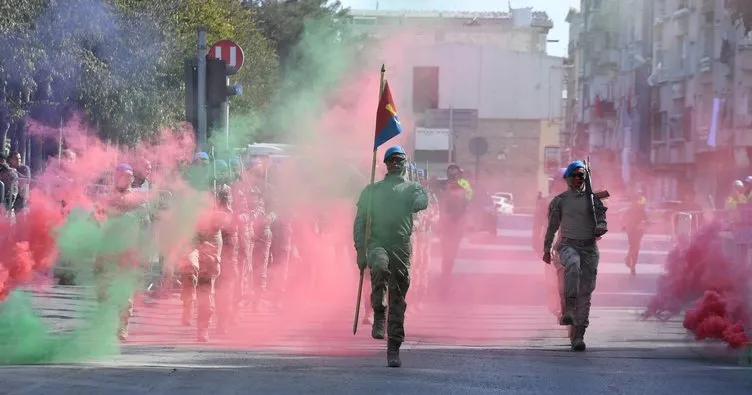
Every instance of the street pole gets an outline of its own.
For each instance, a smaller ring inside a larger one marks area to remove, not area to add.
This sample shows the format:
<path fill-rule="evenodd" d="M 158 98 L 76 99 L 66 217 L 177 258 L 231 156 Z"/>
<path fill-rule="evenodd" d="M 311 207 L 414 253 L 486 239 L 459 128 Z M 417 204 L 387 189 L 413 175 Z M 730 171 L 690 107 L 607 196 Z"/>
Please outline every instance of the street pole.
<path fill-rule="evenodd" d="M 449 111 L 449 164 L 453 163 L 456 160 L 453 155 L 454 151 L 454 146 L 455 142 L 454 135 L 454 124 L 453 111 L 453 107 L 450 107 Z"/>
<path fill-rule="evenodd" d="M 222 101 L 220 118 L 222 126 L 226 139 L 226 148 L 229 153 L 230 148 L 229 129 L 229 99 L 228 99 L 223 102 Z M 226 86 L 229 86 L 230 82 L 229 75 L 226 79 Z"/>
<path fill-rule="evenodd" d="M 197 73 L 197 111 L 198 129 L 197 144 L 196 148 L 197 152 L 203 151 L 207 143 L 207 123 L 206 100 L 206 68 L 207 40 L 207 31 L 205 26 L 198 27 L 198 37 L 197 58 L 198 62 Z"/>

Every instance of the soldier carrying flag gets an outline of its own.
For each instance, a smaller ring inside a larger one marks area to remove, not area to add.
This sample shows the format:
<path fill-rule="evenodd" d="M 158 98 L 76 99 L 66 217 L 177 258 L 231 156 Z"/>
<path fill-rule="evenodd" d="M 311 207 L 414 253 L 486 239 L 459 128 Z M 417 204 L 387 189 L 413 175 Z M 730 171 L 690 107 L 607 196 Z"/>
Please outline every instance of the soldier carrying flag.
<path fill-rule="evenodd" d="M 371 337 L 378 339 L 388 336 L 387 361 L 388 367 L 400 367 L 399 349 L 404 339 L 404 322 L 406 307 L 406 296 L 410 282 L 411 242 L 414 214 L 428 207 L 428 193 L 418 182 L 408 181 L 404 178 L 407 161 L 405 152 L 401 146 L 390 147 L 385 153 L 383 159 L 388 172 L 383 180 L 374 183 L 375 155 L 378 147 L 402 132 L 388 84 L 384 82 L 377 115 L 371 182 L 361 193 L 357 203 L 357 211 L 353 231 L 358 266 L 360 270 L 359 300 L 365 267 L 369 267 L 371 282 L 371 305 L 375 314 Z M 385 332 L 387 307 L 384 303 L 384 296 L 388 291 L 388 324 Z M 357 323 L 357 310 L 354 325 L 355 332 Z M 356 309 L 360 309 L 358 300 Z M 382 82 L 384 70 L 382 66 Z"/>

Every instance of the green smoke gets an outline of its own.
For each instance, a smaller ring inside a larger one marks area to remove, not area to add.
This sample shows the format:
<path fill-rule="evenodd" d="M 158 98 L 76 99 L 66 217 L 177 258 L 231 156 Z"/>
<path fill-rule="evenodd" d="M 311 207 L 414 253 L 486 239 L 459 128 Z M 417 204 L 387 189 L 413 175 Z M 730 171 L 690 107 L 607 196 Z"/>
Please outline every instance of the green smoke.
<path fill-rule="evenodd" d="M 97 287 L 105 280 L 104 291 L 105 299 L 90 309 L 82 308 L 78 313 L 77 325 L 69 331 L 59 331 L 48 323 L 35 311 L 29 294 L 17 290 L 0 305 L 0 364 L 33 364 L 74 362 L 110 356 L 119 352 L 119 343 L 116 338 L 120 310 L 126 305 L 128 297 L 141 288 L 143 268 L 123 269 L 115 259 L 121 252 L 138 249 L 140 260 L 147 260 L 155 254 L 151 231 L 146 231 L 143 222 L 144 212 L 111 218 L 102 225 L 91 214 L 82 210 L 73 210 L 63 225 L 57 230 L 56 239 L 60 253 L 59 261 L 65 264 L 75 275 L 78 283 L 85 287 L 89 299 L 96 301 L 99 294 Z M 270 139 L 274 141 L 304 143 L 318 135 L 311 127 L 332 104 L 327 101 L 332 92 L 352 70 L 357 57 L 359 43 L 341 31 L 333 32 L 330 20 L 309 22 L 298 50 L 297 66 L 285 71 L 285 78 L 273 103 L 250 114 L 238 114 L 231 111 L 229 141 L 223 132 L 214 132 L 209 144 L 215 147 L 218 158 L 227 158 L 234 155 L 234 148 L 242 148 L 249 142 Z M 160 237 L 183 238 L 193 231 L 199 201 L 196 195 L 185 195 L 170 202 L 170 208 L 186 214 L 168 233 L 161 232 Z M 378 72 L 378 65 L 374 65 L 374 73 Z M 94 266 L 99 266 L 99 272 L 95 273 Z M 172 240 L 163 240 L 169 245 Z"/>
<path fill-rule="evenodd" d="M 240 114 L 232 111 L 232 99 L 230 105 L 229 140 L 223 131 L 215 132 L 210 140 L 210 145 L 214 146 L 218 157 L 225 158 L 235 154 L 227 149 L 241 148 L 252 142 L 293 142 L 297 144 L 304 144 L 317 136 L 317 131 L 312 129 L 323 112 L 332 107 L 331 95 L 335 88 L 339 87 L 346 77 L 355 71 L 360 54 L 364 49 L 362 40 L 353 37 L 345 25 L 333 30 L 331 19 L 308 21 L 300 43 L 296 46 L 294 66 L 283 71 L 284 75 L 278 88 L 278 92 L 270 105 L 251 114 Z M 379 65 L 374 65 L 374 73 L 378 73 Z M 253 87 L 244 87 L 245 90 L 253 90 Z"/>
<path fill-rule="evenodd" d="M 139 286 L 138 268 L 120 265 L 119 256 L 125 251 L 143 246 L 143 234 L 140 230 L 143 213 L 129 214 L 113 217 L 101 225 L 90 213 L 74 209 L 56 234 L 56 241 L 60 251 L 60 262 L 64 262 L 75 275 L 78 283 L 85 287 L 85 300 L 95 300 L 94 306 L 87 309 L 82 300 L 77 303 L 82 308 L 77 313 L 73 328 L 66 331 L 56 330 L 39 316 L 33 307 L 30 294 L 17 290 L 0 305 L 0 364 L 31 364 L 72 362 L 112 355 L 120 351 L 116 337 L 120 312 L 127 304 L 127 300 Z"/>

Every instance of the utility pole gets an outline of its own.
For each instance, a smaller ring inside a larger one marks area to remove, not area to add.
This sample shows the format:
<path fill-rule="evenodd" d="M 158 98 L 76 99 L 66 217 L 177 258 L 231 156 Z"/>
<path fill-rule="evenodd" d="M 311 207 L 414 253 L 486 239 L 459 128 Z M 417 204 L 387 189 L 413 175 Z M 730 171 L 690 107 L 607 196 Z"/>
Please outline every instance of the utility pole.
<path fill-rule="evenodd" d="M 229 100 L 225 99 L 221 104 L 220 109 L 220 119 L 222 127 L 224 132 L 226 143 L 226 148 L 229 152 L 230 147 L 229 134 Z M 230 87 L 230 79 L 227 75 L 225 85 Z"/>
<path fill-rule="evenodd" d="M 197 151 L 204 151 L 207 141 L 207 125 L 206 92 L 206 64 L 207 44 L 206 27 L 201 25 L 198 29 L 198 40 L 197 57 L 198 63 L 197 72 L 198 76 L 197 81 L 197 120 L 198 126 Z"/>

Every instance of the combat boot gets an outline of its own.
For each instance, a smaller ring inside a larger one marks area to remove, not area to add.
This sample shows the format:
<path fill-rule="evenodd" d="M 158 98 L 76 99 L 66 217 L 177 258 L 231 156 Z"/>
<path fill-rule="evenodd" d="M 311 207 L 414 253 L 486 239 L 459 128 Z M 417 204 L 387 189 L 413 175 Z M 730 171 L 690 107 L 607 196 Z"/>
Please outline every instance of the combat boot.
<path fill-rule="evenodd" d="M 573 325 L 574 321 L 575 310 L 576 300 L 575 298 L 567 298 L 565 302 L 565 309 L 561 317 L 560 322 L 561 325 Z"/>
<path fill-rule="evenodd" d="M 372 338 L 377 339 L 385 339 L 385 321 L 386 321 L 384 317 L 379 315 L 374 316 L 374 321 L 372 325 Z"/>
<path fill-rule="evenodd" d="M 209 332 L 208 328 L 202 328 L 198 330 L 197 337 L 197 341 L 203 343 L 205 343 L 209 341 Z"/>
<path fill-rule="evenodd" d="M 127 326 L 121 326 L 118 330 L 118 337 L 120 341 L 127 341 L 129 336 L 129 334 Z"/>
<path fill-rule="evenodd" d="M 582 326 L 574 326 L 573 329 L 573 333 L 571 343 L 571 349 L 574 351 L 585 351 L 586 347 L 584 340 L 585 330 L 586 328 Z"/>
<path fill-rule="evenodd" d="M 399 354 L 399 350 L 402 343 L 397 341 L 391 340 L 388 341 L 387 356 L 387 361 L 388 367 L 396 368 L 401 367 L 401 362 Z"/>
<path fill-rule="evenodd" d="M 181 320 L 181 324 L 184 326 L 191 326 L 192 306 L 185 306 L 183 309 Z"/>

